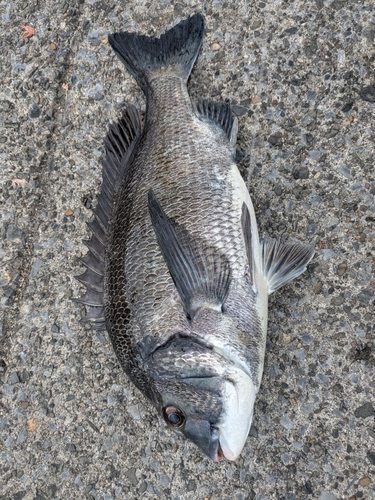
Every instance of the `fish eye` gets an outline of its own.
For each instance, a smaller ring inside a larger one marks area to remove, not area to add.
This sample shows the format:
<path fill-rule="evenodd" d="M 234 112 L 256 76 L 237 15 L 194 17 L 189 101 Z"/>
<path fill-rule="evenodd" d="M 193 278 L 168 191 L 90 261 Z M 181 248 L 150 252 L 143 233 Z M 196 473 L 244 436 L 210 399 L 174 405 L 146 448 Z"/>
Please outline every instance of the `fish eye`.
<path fill-rule="evenodd" d="M 171 405 L 169 405 L 163 409 L 163 414 L 164 418 L 168 425 L 169 425 L 174 428 L 180 428 L 184 425 L 185 421 L 185 416 L 181 410 L 175 406 Z"/>

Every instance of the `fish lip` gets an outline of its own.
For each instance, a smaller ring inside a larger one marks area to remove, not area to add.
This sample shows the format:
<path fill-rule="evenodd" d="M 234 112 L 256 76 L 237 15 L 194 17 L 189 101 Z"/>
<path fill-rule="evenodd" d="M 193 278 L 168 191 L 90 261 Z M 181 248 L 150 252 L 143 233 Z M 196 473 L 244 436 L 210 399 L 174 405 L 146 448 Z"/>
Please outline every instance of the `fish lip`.
<path fill-rule="evenodd" d="M 210 442 L 209 455 L 210 459 L 214 461 L 215 463 L 219 463 L 223 457 L 224 455 L 223 451 L 220 444 L 220 436 L 219 429 L 213 426 L 211 428 L 211 438 Z"/>

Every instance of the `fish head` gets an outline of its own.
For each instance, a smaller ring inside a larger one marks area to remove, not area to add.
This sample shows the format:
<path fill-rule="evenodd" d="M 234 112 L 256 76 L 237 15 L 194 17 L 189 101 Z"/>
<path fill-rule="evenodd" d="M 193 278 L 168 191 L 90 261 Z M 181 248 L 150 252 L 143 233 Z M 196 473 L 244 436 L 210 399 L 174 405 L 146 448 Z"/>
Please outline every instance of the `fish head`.
<path fill-rule="evenodd" d="M 207 455 L 214 461 L 219 462 L 223 455 L 220 445 L 218 431 L 215 423 L 219 421 L 222 410 L 222 404 L 220 400 L 220 395 L 217 390 L 213 391 L 211 387 L 204 387 L 198 383 L 206 379 L 201 379 L 197 378 L 193 384 L 192 380 L 180 381 L 162 381 L 159 385 L 163 401 L 162 414 L 165 421 L 169 427 L 181 433 L 195 444 Z"/>
<path fill-rule="evenodd" d="M 255 390 L 251 378 L 239 368 L 219 354 L 190 338 L 176 338 L 153 353 L 149 366 L 151 374 L 160 396 L 161 404 L 160 411 L 168 426 L 184 435 L 193 442 L 208 456 L 215 462 L 219 462 L 224 455 L 229 460 L 236 460 L 242 451 L 251 426 L 255 396 Z"/>

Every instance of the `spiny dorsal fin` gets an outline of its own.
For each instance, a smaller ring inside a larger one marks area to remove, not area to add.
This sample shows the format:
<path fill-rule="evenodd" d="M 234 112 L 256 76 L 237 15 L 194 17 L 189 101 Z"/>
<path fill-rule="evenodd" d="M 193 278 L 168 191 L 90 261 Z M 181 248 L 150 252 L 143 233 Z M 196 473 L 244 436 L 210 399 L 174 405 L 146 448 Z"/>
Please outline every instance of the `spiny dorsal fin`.
<path fill-rule="evenodd" d="M 84 320 L 89 322 L 97 329 L 104 328 L 103 288 L 104 272 L 104 255 L 107 236 L 108 225 L 111 215 L 115 193 L 120 180 L 124 174 L 136 140 L 141 132 L 141 124 L 138 111 L 131 105 L 124 109 L 122 116 L 118 123 L 110 125 L 107 136 L 104 141 L 106 150 L 104 159 L 102 163 L 102 184 L 96 208 L 93 210 L 95 218 L 88 225 L 92 232 L 90 240 L 84 241 L 89 250 L 85 257 L 81 260 L 87 269 L 84 273 L 76 278 L 88 288 L 86 294 L 74 300 L 85 305 L 87 309 L 87 314 Z"/>
<path fill-rule="evenodd" d="M 279 288 L 300 275 L 305 271 L 308 264 L 313 257 L 315 252 L 313 247 L 299 243 L 289 243 L 285 244 L 275 239 L 268 239 L 261 242 L 261 255 L 262 271 L 268 283 L 268 293 L 270 294 Z"/>
<path fill-rule="evenodd" d="M 213 123 L 224 131 L 230 143 L 231 148 L 234 150 L 236 145 L 237 139 L 238 123 L 237 118 L 233 116 L 231 108 L 229 104 L 220 101 L 216 102 L 201 98 L 198 98 L 198 100 L 195 104 L 196 113 L 201 120 Z"/>
<path fill-rule="evenodd" d="M 86 310 L 87 314 L 81 321 L 85 323 L 90 323 L 91 328 L 97 330 L 105 330 L 106 328 L 105 321 L 104 308 L 102 305 L 101 307 L 95 306 L 94 307 L 86 305 Z"/>
<path fill-rule="evenodd" d="M 174 223 L 168 218 L 152 190 L 149 190 L 149 208 L 151 219 L 156 235 L 158 243 L 172 278 L 183 303 L 187 317 L 192 320 L 199 307 L 207 306 L 221 311 L 228 294 L 231 278 L 231 272 L 229 263 L 226 257 L 216 249 L 206 246 L 202 243 L 193 241 L 184 228 Z"/>

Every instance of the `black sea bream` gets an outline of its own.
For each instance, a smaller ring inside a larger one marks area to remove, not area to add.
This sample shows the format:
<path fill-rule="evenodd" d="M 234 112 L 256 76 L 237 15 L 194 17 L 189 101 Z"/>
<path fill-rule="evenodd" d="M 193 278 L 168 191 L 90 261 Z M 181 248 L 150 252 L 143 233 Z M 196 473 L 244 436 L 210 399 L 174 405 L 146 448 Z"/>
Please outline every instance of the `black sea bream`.
<path fill-rule="evenodd" d="M 107 328 L 120 363 L 131 380 L 152 402 L 170 427 L 179 431 L 201 448 L 212 460 L 219 461 L 222 456 L 234 461 L 242 451 L 251 426 L 255 398 L 261 382 L 266 344 L 268 294 L 302 273 L 315 252 L 311 247 L 298 244 L 285 245 L 275 240 L 260 241 L 251 199 L 235 162 L 237 123 L 228 104 L 201 99 L 192 103 L 187 90 L 187 81 L 202 43 L 205 19 L 198 13 L 172 28 L 158 39 L 125 32 L 109 35 L 109 43 L 145 93 L 147 105 L 143 130 L 137 109 L 128 106 L 118 124 L 111 126 L 106 141 L 106 156 L 103 162 L 103 183 L 91 228 L 93 235 L 87 245 L 90 251 L 82 260 L 87 269 L 78 279 L 87 286 L 87 293 L 78 300 L 88 307 L 87 319 L 97 328 Z"/>

